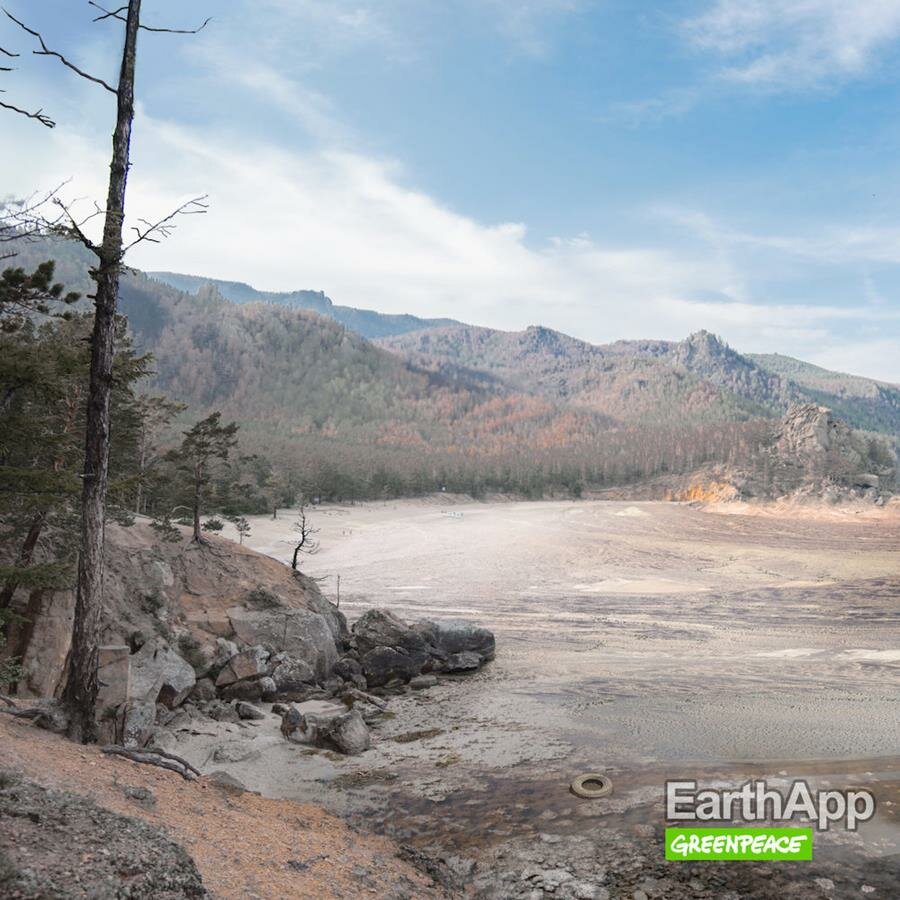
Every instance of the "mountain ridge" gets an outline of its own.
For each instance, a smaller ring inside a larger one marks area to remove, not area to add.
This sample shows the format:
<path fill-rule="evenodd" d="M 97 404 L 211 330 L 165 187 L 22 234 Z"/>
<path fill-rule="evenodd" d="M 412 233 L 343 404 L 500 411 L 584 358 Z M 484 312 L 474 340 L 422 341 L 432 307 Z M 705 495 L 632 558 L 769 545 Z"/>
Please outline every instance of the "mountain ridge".
<path fill-rule="evenodd" d="M 388 314 L 366 309 L 337 305 L 323 291 L 303 290 L 284 292 L 261 291 L 246 283 L 163 271 L 150 271 L 145 273 L 149 277 L 189 294 L 194 294 L 205 285 L 213 285 L 224 298 L 236 303 L 263 302 L 310 310 L 337 321 L 366 338 L 374 338 L 405 333 L 423 328 L 455 324 L 455 319 L 425 319 L 409 314 Z"/>

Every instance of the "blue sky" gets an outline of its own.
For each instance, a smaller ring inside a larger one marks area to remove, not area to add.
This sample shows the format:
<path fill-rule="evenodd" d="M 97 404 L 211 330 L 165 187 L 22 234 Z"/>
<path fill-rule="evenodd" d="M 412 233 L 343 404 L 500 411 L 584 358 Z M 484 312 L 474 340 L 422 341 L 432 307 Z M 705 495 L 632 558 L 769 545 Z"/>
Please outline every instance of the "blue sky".
<path fill-rule="evenodd" d="M 835 368 L 900 382 L 900 104 L 900 0 L 697 0 L 657 3 L 616 0 L 337 0 L 144 1 L 145 22 L 184 26 L 215 17 L 199 36 L 142 35 L 130 213 L 151 218 L 192 194 L 210 194 L 210 215 L 185 221 L 169 242 L 137 251 L 133 264 L 242 280 L 267 289 L 322 288 L 338 303 L 424 315 L 449 315 L 478 324 L 516 329 L 538 322 L 595 342 L 636 337 L 678 338 L 705 326 L 743 351 L 779 351 Z M 60 123 L 53 132 L 5 113 L 0 148 L 1 194 L 21 194 L 69 177 L 71 197 L 103 197 L 112 99 L 45 58 L 30 58 L 28 37 L 0 22 L 0 46 L 26 51 L 2 81 L 6 100 L 46 108 Z M 45 31 L 48 42 L 97 73 L 114 79 L 118 30 L 80 0 L 6 0 L 10 11 Z"/>

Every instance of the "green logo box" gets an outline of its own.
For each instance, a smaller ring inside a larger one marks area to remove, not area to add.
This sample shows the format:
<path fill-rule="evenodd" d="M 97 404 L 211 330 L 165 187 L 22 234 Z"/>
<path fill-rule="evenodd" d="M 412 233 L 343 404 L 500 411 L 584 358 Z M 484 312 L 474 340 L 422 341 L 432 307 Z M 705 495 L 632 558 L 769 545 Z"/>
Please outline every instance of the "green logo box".
<path fill-rule="evenodd" d="M 722 827 L 718 828 L 667 828 L 665 835 L 665 856 L 667 860 L 678 861 L 726 860 L 787 861 L 810 861 L 813 856 L 813 829 L 798 827 L 776 828 L 763 828 Z"/>

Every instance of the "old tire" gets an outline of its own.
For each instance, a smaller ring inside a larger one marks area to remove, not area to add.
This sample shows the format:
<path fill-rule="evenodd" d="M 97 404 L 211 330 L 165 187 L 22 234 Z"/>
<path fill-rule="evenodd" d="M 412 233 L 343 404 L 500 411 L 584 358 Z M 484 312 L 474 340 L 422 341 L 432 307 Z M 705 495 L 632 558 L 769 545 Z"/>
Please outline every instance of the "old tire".
<path fill-rule="evenodd" d="M 612 792 L 612 782 L 607 776 L 595 773 L 589 773 L 578 777 L 572 781 L 570 788 L 571 792 L 579 797 L 587 799 L 595 799 L 610 795 Z"/>

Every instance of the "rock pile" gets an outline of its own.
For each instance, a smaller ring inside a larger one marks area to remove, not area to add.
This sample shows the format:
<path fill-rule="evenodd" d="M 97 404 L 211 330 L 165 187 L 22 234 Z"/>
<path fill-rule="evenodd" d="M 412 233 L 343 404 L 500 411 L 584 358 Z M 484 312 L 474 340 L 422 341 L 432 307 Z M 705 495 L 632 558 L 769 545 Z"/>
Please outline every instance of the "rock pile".
<path fill-rule="evenodd" d="M 387 610 L 369 610 L 337 644 L 329 631 L 319 637 L 334 649 L 330 667 L 317 665 L 322 650 L 300 641 L 285 627 L 279 636 L 276 625 L 284 611 L 274 606 L 268 622 L 263 613 L 253 616 L 254 630 L 244 632 L 247 637 L 270 636 L 270 642 L 246 645 L 239 639 L 217 638 L 214 644 L 190 647 L 190 662 L 160 636 L 138 645 L 122 669 L 123 647 L 109 648 L 108 678 L 126 677 L 126 688 L 104 685 L 105 696 L 125 698 L 117 707 L 111 700 L 103 711 L 102 740 L 133 746 L 146 746 L 158 726 L 176 727 L 183 718 L 197 715 L 228 722 L 259 719 L 265 715 L 254 703 L 276 702 L 282 715 L 282 731 L 287 740 L 358 755 L 370 746 L 368 725 L 381 716 L 385 702 L 367 692 L 388 693 L 406 686 L 421 691 L 438 684 L 438 674 L 472 673 L 495 656 L 495 641 L 492 632 L 466 621 L 422 621 L 409 625 Z"/>

